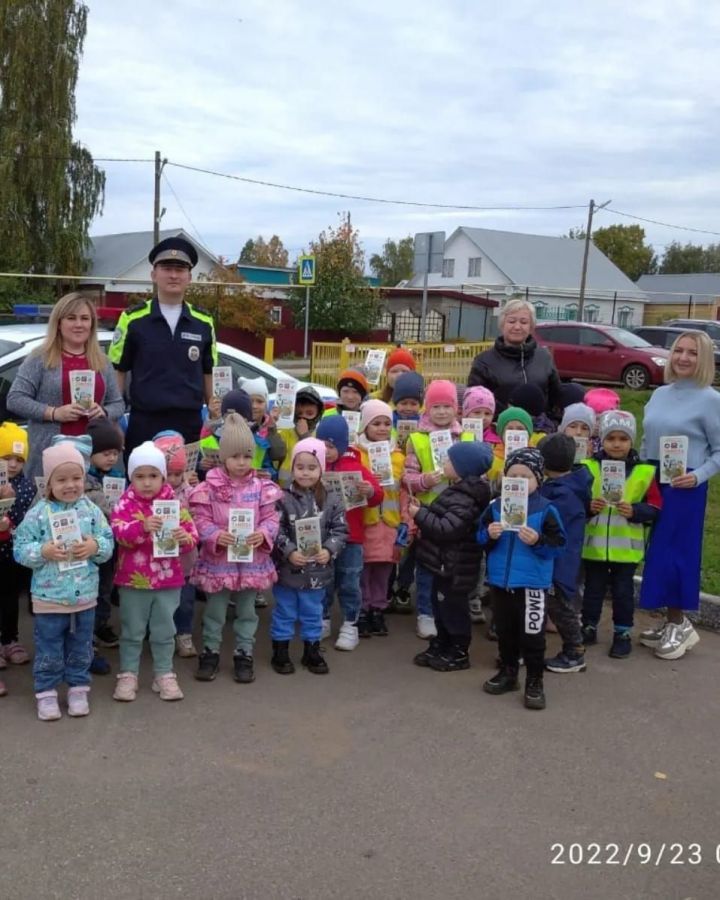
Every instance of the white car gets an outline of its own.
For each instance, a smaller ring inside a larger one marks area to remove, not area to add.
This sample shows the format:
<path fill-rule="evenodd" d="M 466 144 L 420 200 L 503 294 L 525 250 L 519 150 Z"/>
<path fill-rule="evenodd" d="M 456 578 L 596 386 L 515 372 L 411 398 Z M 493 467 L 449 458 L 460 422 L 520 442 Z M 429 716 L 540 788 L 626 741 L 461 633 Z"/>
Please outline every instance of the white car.
<path fill-rule="evenodd" d="M 0 421 L 14 417 L 6 411 L 6 398 L 13 380 L 20 366 L 30 352 L 40 346 L 46 334 L 47 326 L 41 323 L 29 324 L 6 325 L 0 326 Z M 283 371 L 243 351 L 226 344 L 218 342 L 218 365 L 231 366 L 233 373 L 233 380 L 236 385 L 239 377 L 248 378 L 263 377 L 267 383 L 270 396 L 269 406 L 273 404 L 278 379 L 288 377 Z M 327 408 L 334 407 L 337 401 L 337 394 L 334 390 L 323 385 L 311 384 L 318 392 Z M 112 340 L 113 332 L 101 329 L 98 333 L 98 338 L 103 350 L 107 351 Z M 309 383 L 299 382 L 299 386 L 305 386 Z"/>

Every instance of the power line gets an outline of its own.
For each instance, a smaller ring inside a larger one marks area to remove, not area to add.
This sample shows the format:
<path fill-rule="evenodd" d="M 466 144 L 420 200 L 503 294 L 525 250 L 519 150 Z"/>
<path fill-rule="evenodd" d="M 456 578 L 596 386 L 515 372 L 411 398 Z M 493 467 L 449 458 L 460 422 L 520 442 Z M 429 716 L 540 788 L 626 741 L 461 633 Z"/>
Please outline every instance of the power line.
<path fill-rule="evenodd" d="M 178 196 L 167 176 L 163 170 L 162 177 L 169 188 L 181 211 L 189 223 L 192 229 L 202 244 L 206 245 L 206 242 L 183 206 Z"/>
<path fill-rule="evenodd" d="M 641 217 L 609 207 L 605 211 L 644 222 L 674 229 L 703 234 L 707 234 L 716 236 L 720 236 L 720 232 L 692 227 L 668 223 L 653 219 Z"/>

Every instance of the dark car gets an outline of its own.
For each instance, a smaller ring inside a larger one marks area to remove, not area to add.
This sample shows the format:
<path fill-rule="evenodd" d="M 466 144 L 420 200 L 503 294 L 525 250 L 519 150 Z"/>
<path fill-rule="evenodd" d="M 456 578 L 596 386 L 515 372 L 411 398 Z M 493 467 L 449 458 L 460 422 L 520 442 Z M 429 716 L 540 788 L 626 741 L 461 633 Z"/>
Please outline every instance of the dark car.
<path fill-rule="evenodd" d="M 632 329 L 634 333 L 656 347 L 662 347 L 669 350 L 676 339 L 679 335 L 691 330 L 701 330 L 690 327 L 664 325 L 660 326 L 640 326 Z M 715 380 L 717 384 L 720 380 L 720 350 L 716 348 L 714 352 L 716 373 Z"/>
<path fill-rule="evenodd" d="M 664 323 L 664 326 L 670 326 L 679 328 L 683 330 L 699 330 L 704 332 L 709 336 L 716 348 L 720 348 L 720 322 L 715 320 L 707 319 L 674 318 Z"/>
<path fill-rule="evenodd" d="M 657 348 L 635 334 L 619 327 L 572 322 L 564 323 L 541 323 L 536 326 L 535 336 L 539 344 L 550 349 L 561 378 L 606 382 L 619 382 L 632 389 L 638 390 L 663 383 L 664 368 L 669 356 L 667 350 Z"/>

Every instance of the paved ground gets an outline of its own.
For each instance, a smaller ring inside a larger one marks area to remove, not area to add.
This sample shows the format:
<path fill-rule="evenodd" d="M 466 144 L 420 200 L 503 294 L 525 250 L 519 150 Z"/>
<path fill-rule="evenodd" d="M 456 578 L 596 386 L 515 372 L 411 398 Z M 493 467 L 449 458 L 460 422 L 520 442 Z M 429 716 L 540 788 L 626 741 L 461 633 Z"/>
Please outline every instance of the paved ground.
<path fill-rule="evenodd" d="M 43 724 L 34 718 L 29 667 L 4 673 L 12 694 L 0 701 L 2 798 L 0 840 L 0 898 L 240 898 L 538 898 L 717 898 L 720 894 L 719 725 L 720 636 L 706 632 L 692 655 L 676 663 L 660 662 L 639 646 L 628 661 L 610 661 L 604 644 L 592 649 L 586 674 L 547 677 L 548 710 L 526 712 L 518 694 L 497 698 L 481 693 L 480 683 L 491 671 L 496 646 L 478 636 L 469 672 L 440 674 L 411 666 L 410 659 L 421 645 L 412 632 L 412 619 L 391 617 L 391 637 L 366 641 L 351 655 L 328 650 L 330 676 L 278 676 L 269 669 L 267 640 L 259 641 L 257 683 L 240 687 L 231 680 L 228 658 L 216 683 L 194 682 L 192 660 L 177 663 L 186 700 L 163 704 L 149 691 L 150 673 L 145 662 L 142 693 L 134 704 L 113 703 L 111 679 L 96 679 L 91 717 Z M 660 864 L 641 866 L 636 848 L 645 841 Z M 703 864 L 692 865 L 691 841 L 702 845 Z M 587 862 L 594 842 L 600 845 L 594 866 Z M 260 633 L 268 634 L 265 610 Z"/>

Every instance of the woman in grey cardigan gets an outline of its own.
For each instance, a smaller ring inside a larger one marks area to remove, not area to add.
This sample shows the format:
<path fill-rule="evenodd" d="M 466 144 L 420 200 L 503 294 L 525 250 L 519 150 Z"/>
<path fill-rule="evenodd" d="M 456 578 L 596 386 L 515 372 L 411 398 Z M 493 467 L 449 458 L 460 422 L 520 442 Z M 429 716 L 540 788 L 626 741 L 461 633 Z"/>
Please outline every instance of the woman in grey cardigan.
<path fill-rule="evenodd" d="M 31 354 L 20 367 L 7 396 L 7 410 L 28 421 L 29 456 L 25 472 L 30 479 L 42 474 L 41 453 L 56 434 L 75 436 L 85 434 L 89 420 L 104 416 L 116 421 L 124 413 L 124 402 L 118 386 L 113 367 L 100 348 L 97 339 L 97 320 L 94 305 L 81 293 L 73 292 L 62 297 L 56 304 L 49 319 L 47 336 L 42 346 Z M 70 373 L 79 370 L 93 370 L 95 374 L 94 396 L 84 405 L 74 401 L 70 389 Z"/>

